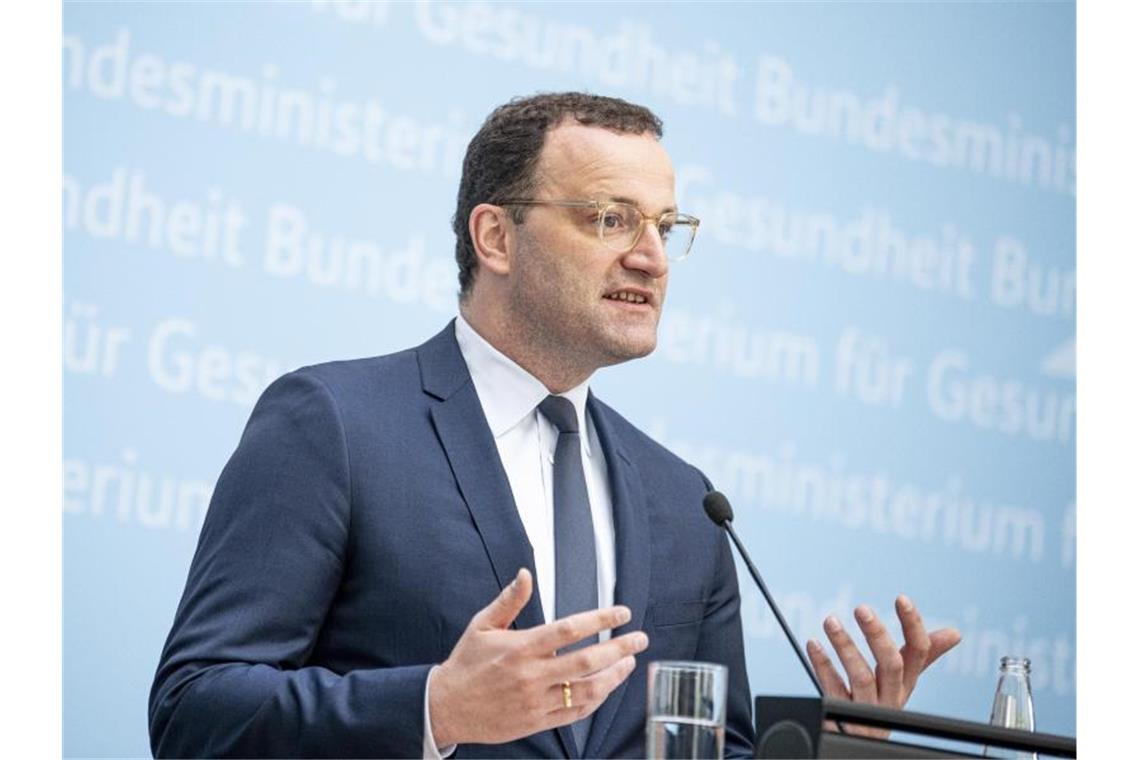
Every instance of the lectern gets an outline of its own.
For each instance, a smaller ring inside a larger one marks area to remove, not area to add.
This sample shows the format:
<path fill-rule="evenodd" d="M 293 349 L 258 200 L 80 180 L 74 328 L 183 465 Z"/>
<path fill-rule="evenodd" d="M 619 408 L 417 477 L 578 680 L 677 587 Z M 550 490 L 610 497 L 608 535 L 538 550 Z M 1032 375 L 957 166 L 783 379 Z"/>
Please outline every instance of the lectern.
<path fill-rule="evenodd" d="M 1076 757 L 1076 740 L 1072 737 L 997 727 L 985 724 L 828 698 L 759 696 L 755 700 L 756 758 L 959 758 L 980 757 L 986 746 L 1034 752 L 1041 756 Z M 888 729 L 895 732 L 948 739 L 973 745 L 969 751 L 941 749 L 898 740 L 880 740 L 823 730 L 824 720 L 831 720 L 845 726 L 855 724 Z"/>

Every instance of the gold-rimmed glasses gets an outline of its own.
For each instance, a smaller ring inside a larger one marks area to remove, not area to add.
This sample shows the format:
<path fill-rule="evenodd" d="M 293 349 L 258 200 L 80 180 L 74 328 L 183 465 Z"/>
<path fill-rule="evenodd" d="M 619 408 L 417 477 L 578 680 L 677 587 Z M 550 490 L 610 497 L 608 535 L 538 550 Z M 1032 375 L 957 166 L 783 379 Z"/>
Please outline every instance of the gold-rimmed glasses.
<path fill-rule="evenodd" d="M 651 223 L 655 226 L 663 244 L 667 258 L 671 261 L 680 261 L 689 255 L 700 221 L 697 217 L 670 211 L 653 218 L 643 214 L 640 209 L 629 203 L 614 201 L 590 201 L 511 199 L 495 204 L 501 206 L 550 206 L 568 208 L 593 209 L 596 213 L 596 224 L 598 236 L 602 243 L 615 252 L 627 253 L 637 245 L 647 223 Z"/>

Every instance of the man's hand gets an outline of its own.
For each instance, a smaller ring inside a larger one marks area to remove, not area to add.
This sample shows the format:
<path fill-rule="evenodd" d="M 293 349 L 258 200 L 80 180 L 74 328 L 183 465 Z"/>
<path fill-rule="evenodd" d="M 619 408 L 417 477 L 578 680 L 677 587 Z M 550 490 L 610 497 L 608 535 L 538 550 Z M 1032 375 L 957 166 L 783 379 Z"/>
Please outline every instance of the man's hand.
<path fill-rule="evenodd" d="M 475 615 L 446 661 L 433 673 L 428 694 L 432 736 L 439 747 L 461 743 L 501 743 L 574 722 L 593 712 L 635 668 L 634 655 L 649 646 L 646 634 L 637 631 L 558 656 L 556 651 L 599 632 L 625 624 L 630 618 L 629 608 L 618 606 L 575 614 L 544 625 L 521 631 L 508 629 L 530 598 L 533 586 L 529 571 L 523 568 L 494 601 Z M 562 682 L 569 682 L 573 706 L 564 707 Z"/>
<path fill-rule="evenodd" d="M 850 699 L 859 702 L 902 708 L 914 690 L 919 676 L 929 665 L 960 642 L 961 636 L 957 629 L 947 628 L 928 633 L 914 604 L 905 595 L 899 595 L 895 604 L 897 614 L 902 626 L 905 642 L 900 651 L 895 644 L 886 628 L 868 605 L 861 605 L 855 609 L 855 618 L 877 663 L 873 672 L 849 635 L 835 616 L 829 616 L 824 622 L 824 629 L 848 676 L 849 688 L 819 643 L 812 639 L 807 646 L 809 657 L 823 687 L 826 696 Z M 879 738 L 889 735 L 887 730 L 845 724 L 844 728 L 850 733 Z"/>

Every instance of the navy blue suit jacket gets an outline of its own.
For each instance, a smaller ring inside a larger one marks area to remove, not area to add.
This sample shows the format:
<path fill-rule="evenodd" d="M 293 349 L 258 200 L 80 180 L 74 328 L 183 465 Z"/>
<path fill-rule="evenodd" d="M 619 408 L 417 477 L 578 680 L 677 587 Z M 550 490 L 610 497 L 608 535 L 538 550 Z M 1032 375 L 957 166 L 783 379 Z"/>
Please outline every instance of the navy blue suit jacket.
<path fill-rule="evenodd" d="M 533 555 L 478 397 L 454 336 L 454 323 L 420 347 L 388 356 L 308 367 L 280 378 L 267 389 L 255 407 L 238 447 L 218 480 L 179 607 L 156 674 L 149 705 L 151 747 L 158 756 L 421 756 L 424 688 L 429 669 L 446 658 L 473 615 L 492 600 L 523 565 L 535 573 Z M 644 629 L 651 641 L 632 674 L 595 713 L 586 748 L 578 749 L 568 728 L 536 734 L 504 745 L 460 745 L 457 757 L 643 756 L 647 662 L 666 658 L 721 662 L 730 668 L 726 754 L 750 756 L 752 735 L 735 570 L 725 536 L 704 515 L 701 502 L 709 486 L 703 475 L 646 436 L 592 396 L 587 404 L 607 457 L 616 536 L 616 601 L 631 608 L 632 620 L 614 633 Z M 538 587 L 515 624 L 523 629 L 543 623 Z"/>

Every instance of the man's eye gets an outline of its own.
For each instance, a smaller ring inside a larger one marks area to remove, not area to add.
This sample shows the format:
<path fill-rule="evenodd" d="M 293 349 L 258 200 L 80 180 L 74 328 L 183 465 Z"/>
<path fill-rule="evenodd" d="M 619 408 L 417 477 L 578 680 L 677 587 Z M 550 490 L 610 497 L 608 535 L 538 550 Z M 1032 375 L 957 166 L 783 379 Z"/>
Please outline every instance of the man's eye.
<path fill-rule="evenodd" d="M 623 217 L 619 213 L 604 213 L 601 218 L 602 225 L 607 229 L 620 229 L 626 225 Z"/>
<path fill-rule="evenodd" d="M 671 223 L 662 223 L 658 225 L 658 230 L 660 237 L 664 240 L 668 238 L 672 231 L 674 225 Z"/>

